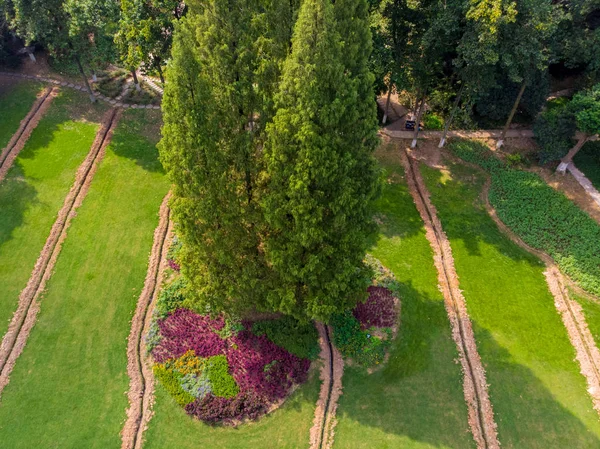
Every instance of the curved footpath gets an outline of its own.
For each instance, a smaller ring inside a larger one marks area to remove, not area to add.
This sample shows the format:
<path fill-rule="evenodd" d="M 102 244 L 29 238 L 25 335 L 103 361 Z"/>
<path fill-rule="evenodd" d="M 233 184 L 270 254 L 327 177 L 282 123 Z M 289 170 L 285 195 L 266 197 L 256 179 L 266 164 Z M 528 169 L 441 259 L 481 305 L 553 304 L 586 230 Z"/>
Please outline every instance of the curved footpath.
<path fill-rule="evenodd" d="M 486 172 L 487 179 L 482 192 L 482 196 L 487 211 L 502 232 L 520 247 L 540 258 L 546 265 L 545 277 L 551 292 L 555 300 L 555 306 L 560 315 L 565 326 L 570 340 L 576 351 L 576 358 L 579 363 L 581 372 L 586 379 L 589 393 L 592 399 L 594 409 L 600 414 L 600 353 L 586 322 L 581 306 L 577 301 L 571 299 L 566 285 L 574 286 L 560 271 L 550 256 L 529 246 L 499 219 L 495 210 L 489 201 L 489 189 L 492 182 Z"/>
<path fill-rule="evenodd" d="M 467 310 L 465 299 L 460 289 L 457 275 L 454 265 L 451 247 L 442 227 L 416 164 L 408 152 L 404 151 L 401 155 L 409 190 L 425 225 L 426 235 L 434 253 L 434 263 L 438 272 L 438 278 L 444 298 L 445 305 L 451 325 L 453 338 L 457 346 L 464 375 L 463 385 L 465 398 L 468 408 L 468 419 L 471 430 L 478 449 L 500 449 L 500 444 L 497 437 L 497 426 L 495 422 L 492 406 L 488 392 L 485 372 L 477 349 L 471 322 Z"/>
<path fill-rule="evenodd" d="M 169 220 L 170 212 L 168 205 L 170 194 L 166 194 L 160 207 L 159 218 L 159 223 L 155 231 L 153 245 L 149 260 L 148 269 L 143 289 L 140 295 L 132 322 L 132 326 L 128 341 L 128 365 L 127 369 L 130 380 L 130 386 L 128 394 L 129 406 L 127 413 L 127 418 L 121 433 L 122 439 L 122 449 L 138 449 L 142 447 L 143 439 L 143 434 L 151 417 L 151 408 L 153 400 L 154 386 L 154 381 L 151 364 L 146 355 L 143 336 L 147 333 L 152 317 L 152 310 L 159 292 L 166 263 L 166 257 L 170 244 L 172 232 L 172 224 Z"/>
<path fill-rule="evenodd" d="M 24 147 L 31 134 L 48 109 L 52 100 L 56 97 L 58 90 L 53 87 L 48 87 L 38 96 L 31 109 L 26 116 L 21 122 L 19 127 L 5 148 L 0 153 L 0 182 L 4 179 L 19 153 Z"/>
<path fill-rule="evenodd" d="M 8 383 L 10 374 L 18 357 L 24 348 L 35 323 L 40 307 L 39 300 L 47 282 L 51 276 L 69 227 L 78 207 L 82 204 L 98 166 L 104 155 L 112 136 L 113 131 L 120 117 L 120 111 L 111 108 L 105 115 L 95 140 L 86 158 L 78 170 L 75 181 L 68 194 L 52 228 L 25 289 L 21 292 L 17 309 L 12 318 L 7 331 L 0 346 L 0 395 Z"/>
<path fill-rule="evenodd" d="M 34 80 L 49 83 L 67 88 L 71 88 L 80 91 L 87 92 L 87 89 L 83 86 L 78 84 L 70 83 L 38 75 L 27 75 L 19 73 L 0 71 L 0 76 L 4 76 L 8 77 Z M 150 105 L 129 103 L 118 101 L 112 98 L 96 93 L 94 97 L 98 100 L 109 104 L 116 108 L 120 108 L 124 109 L 128 108 L 137 109 L 151 109 L 160 110 L 160 105 Z"/>

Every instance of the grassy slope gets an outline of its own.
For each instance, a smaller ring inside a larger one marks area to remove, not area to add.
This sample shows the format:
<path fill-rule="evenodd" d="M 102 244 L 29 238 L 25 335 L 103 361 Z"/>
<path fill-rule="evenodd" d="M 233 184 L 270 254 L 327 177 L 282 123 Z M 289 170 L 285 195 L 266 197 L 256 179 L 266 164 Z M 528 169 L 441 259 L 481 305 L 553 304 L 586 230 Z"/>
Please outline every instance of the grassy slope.
<path fill-rule="evenodd" d="M 155 412 L 145 437 L 144 449 L 164 449 L 168 448 L 187 449 L 204 447 L 214 449 L 292 449 L 309 448 L 309 433 L 312 423 L 320 382 L 315 371 L 310 381 L 304 385 L 278 410 L 254 423 L 246 424 L 238 428 L 224 427 L 211 427 L 189 417 L 166 392 L 159 383 L 157 386 Z"/>
<path fill-rule="evenodd" d="M 38 322 L 4 392 L 0 406 L 0 445 L 9 448 L 120 448 L 120 432 L 127 406 L 126 341 L 135 304 L 143 284 L 154 230 L 158 222 L 158 208 L 169 187 L 158 161 L 154 143 L 141 136 L 142 123 L 158 122 L 158 115 L 149 111 L 128 111 L 120 122 L 106 156 L 97 173 L 89 192 L 72 225 L 42 303 Z"/>
<path fill-rule="evenodd" d="M 432 261 L 432 251 L 426 238 L 422 222 L 405 183 L 401 166 L 390 159 L 393 148 L 379 150 L 389 178 L 395 182 L 385 184 L 383 193 L 377 204 L 377 209 L 384 222 L 378 240 L 370 252 L 392 270 L 402 286 L 402 315 L 398 338 L 392 348 L 389 362 L 384 369 L 370 375 L 357 368 L 346 368 L 343 380 L 344 390 L 339 406 L 335 448 L 448 448 L 461 449 L 475 446 L 468 429 L 467 410 L 463 396 L 460 366 L 455 363 L 457 355 L 456 347 L 451 337 L 450 326 L 443 303 L 443 298 L 437 287 L 437 273 Z"/>
<path fill-rule="evenodd" d="M 30 137 L 5 179 L 0 185 L 0 287 L 0 336 L 5 333 L 9 320 L 17 305 L 19 293 L 26 285 L 42 248 L 49 234 L 52 225 L 68 191 L 74 180 L 77 168 L 86 156 L 94 139 L 102 111 L 97 108 L 90 108 L 88 113 L 81 115 L 77 105 L 84 101 L 83 95 L 65 90 L 53 103 Z M 13 116 L 6 114 L 8 120 Z"/>
<path fill-rule="evenodd" d="M 462 166 L 453 166 L 450 175 L 423 166 L 422 170 L 446 232 L 451 242 L 457 270 L 473 322 L 479 351 L 485 365 L 501 443 L 504 448 L 585 448 L 600 447 L 600 425 L 586 390 L 585 381 L 574 358 L 575 354 L 546 285 L 541 262 L 519 248 L 502 235 L 477 199 L 483 183 L 483 177 L 479 172 Z"/>
<path fill-rule="evenodd" d="M 10 87 L 4 88 L 7 90 L 0 90 L 0 110 L 3 111 L 0 123 L 0 150 L 6 147 L 12 136 L 17 130 L 21 121 L 27 114 L 31 108 L 36 98 L 36 95 L 40 90 L 42 86 L 38 83 L 28 82 L 21 82 L 14 84 L 10 84 Z"/>
<path fill-rule="evenodd" d="M 595 188 L 600 190 L 600 142 L 589 142 L 582 148 L 574 158 L 574 162 L 577 168 L 581 170 L 592 183 L 595 187 Z"/>

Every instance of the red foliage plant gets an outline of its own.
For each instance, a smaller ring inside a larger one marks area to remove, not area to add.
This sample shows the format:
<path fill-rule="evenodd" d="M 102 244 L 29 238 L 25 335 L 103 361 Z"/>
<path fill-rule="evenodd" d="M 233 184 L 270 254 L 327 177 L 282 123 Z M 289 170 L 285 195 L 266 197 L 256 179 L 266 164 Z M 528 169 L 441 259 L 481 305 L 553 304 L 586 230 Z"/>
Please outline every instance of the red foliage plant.
<path fill-rule="evenodd" d="M 395 324 L 396 318 L 396 313 L 393 294 L 390 290 L 384 287 L 370 286 L 368 290 L 369 295 L 366 301 L 358 304 L 352 312 L 355 317 L 361 324 L 361 328 L 366 329 L 372 327 L 391 327 Z"/>

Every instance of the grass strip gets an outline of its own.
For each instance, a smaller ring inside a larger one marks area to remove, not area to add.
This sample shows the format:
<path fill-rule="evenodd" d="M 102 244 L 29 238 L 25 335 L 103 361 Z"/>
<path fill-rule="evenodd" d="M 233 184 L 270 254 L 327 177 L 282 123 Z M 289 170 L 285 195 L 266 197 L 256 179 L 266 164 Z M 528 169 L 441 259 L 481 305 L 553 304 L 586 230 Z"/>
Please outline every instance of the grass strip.
<path fill-rule="evenodd" d="M 472 321 L 479 352 L 484 363 L 500 439 L 503 448 L 582 448 L 600 447 L 600 424 L 586 390 L 586 383 L 575 360 L 575 351 L 571 345 L 543 275 L 544 266 L 539 260 L 520 248 L 501 233 L 480 202 L 479 197 L 485 178 L 478 170 L 460 165 L 452 165 L 449 171 L 441 172 L 422 165 L 421 170 L 446 233 L 451 243 L 456 267 Z"/>
<path fill-rule="evenodd" d="M 160 384 L 156 384 L 156 401 L 154 407 L 154 415 L 145 434 L 144 449 L 161 449 L 168 448 L 189 449 L 203 447 L 219 449 L 292 449 L 309 448 L 309 433 L 314 415 L 315 404 L 317 400 L 320 381 L 315 371 L 309 381 L 298 389 L 284 404 L 281 408 L 253 423 L 245 424 L 237 428 L 220 426 L 212 427 L 190 417 L 186 413 L 165 390 Z"/>
<path fill-rule="evenodd" d="M 337 411 L 337 423 L 334 448 L 444 448 L 463 449 L 475 446 L 467 421 L 467 407 L 464 400 L 461 369 L 456 361 L 458 357 L 442 295 L 438 288 L 437 273 L 433 263 L 433 253 L 425 235 L 424 227 L 407 187 L 398 157 L 398 149 L 392 146 L 381 148 L 377 154 L 386 171 L 387 181 L 377 205 L 378 218 L 382 223 L 379 236 L 370 252 L 394 273 L 401 286 L 400 294 L 402 307 L 399 333 L 391 348 L 389 361 L 385 367 L 371 374 L 357 367 L 346 367 L 343 379 L 343 391 Z"/>
<path fill-rule="evenodd" d="M 31 108 L 36 98 L 42 87 L 41 84 L 33 82 L 19 82 L 5 87 L 0 86 L 0 109 L 2 111 L 2 120 L 0 120 L 0 150 L 6 147 L 15 132 L 18 130 L 21 120 L 23 120 Z"/>
<path fill-rule="evenodd" d="M 594 142 L 589 142 L 578 152 L 574 158 L 575 166 L 584 173 L 586 177 L 590 180 L 596 189 L 600 190 L 600 144 L 599 140 Z"/>
<path fill-rule="evenodd" d="M 6 332 L 9 320 L 17 306 L 19 293 L 25 287 L 59 210 L 74 180 L 77 169 L 87 154 L 96 134 L 103 107 L 90 108 L 82 113 L 79 105 L 85 100 L 81 94 L 73 91 L 64 91 L 55 99 L 21 151 L 0 187 L 0 295 L 0 336 Z"/>
<path fill-rule="evenodd" d="M 454 154 L 466 161 L 477 164 L 490 173 L 492 179 L 489 197 L 491 205 L 496 209 L 499 218 L 530 246 L 548 253 L 555 261 L 562 271 L 586 290 L 600 297 L 600 253 L 599 249 L 600 235 L 600 226 L 576 205 L 562 194 L 548 185 L 536 174 L 508 167 L 503 161 L 499 159 L 482 143 L 466 140 L 452 143 L 449 147 Z"/>
<path fill-rule="evenodd" d="M 146 123 L 158 123 L 158 113 L 143 111 L 126 111 L 119 123 L 85 200 L 73 222 L 42 301 L 38 322 L 4 392 L 0 409 L 0 440 L 4 446 L 14 448 L 50 447 L 79 448 L 120 448 L 120 433 L 127 406 L 126 392 L 128 387 L 126 347 L 131 317 L 144 282 L 149 251 L 152 246 L 153 232 L 158 222 L 158 208 L 168 188 L 155 147 L 156 139 L 148 137 L 151 131 Z"/>

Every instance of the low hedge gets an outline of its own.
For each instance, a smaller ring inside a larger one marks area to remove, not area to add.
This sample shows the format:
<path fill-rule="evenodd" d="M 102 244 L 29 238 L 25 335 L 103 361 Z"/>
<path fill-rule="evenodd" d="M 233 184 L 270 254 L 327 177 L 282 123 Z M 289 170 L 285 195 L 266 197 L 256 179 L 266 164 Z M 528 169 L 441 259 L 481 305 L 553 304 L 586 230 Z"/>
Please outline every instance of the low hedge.
<path fill-rule="evenodd" d="M 480 166 L 491 174 L 490 202 L 497 212 L 499 218 L 526 242 L 530 246 L 548 253 L 565 273 L 586 290 L 600 296 L 600 225 L 562 194 L 548 185 L 537 174 L 511 168 L 498 158 L 483 144 L 472 141 L 457 141 L 448 147 L 457 157 Z"/>
<path fill-rule="evenodd" d="M 318 332 L 312 322 L 302 323 L 290 316 L 285 316 L 278 319 L 257 321 L 253 324 L 252 331 L 255 335 L 260 336 L 264 335 L 277 345 L 285 349 L 289 352 L 299 357 L 314 360 L 319 356 Z"/>

